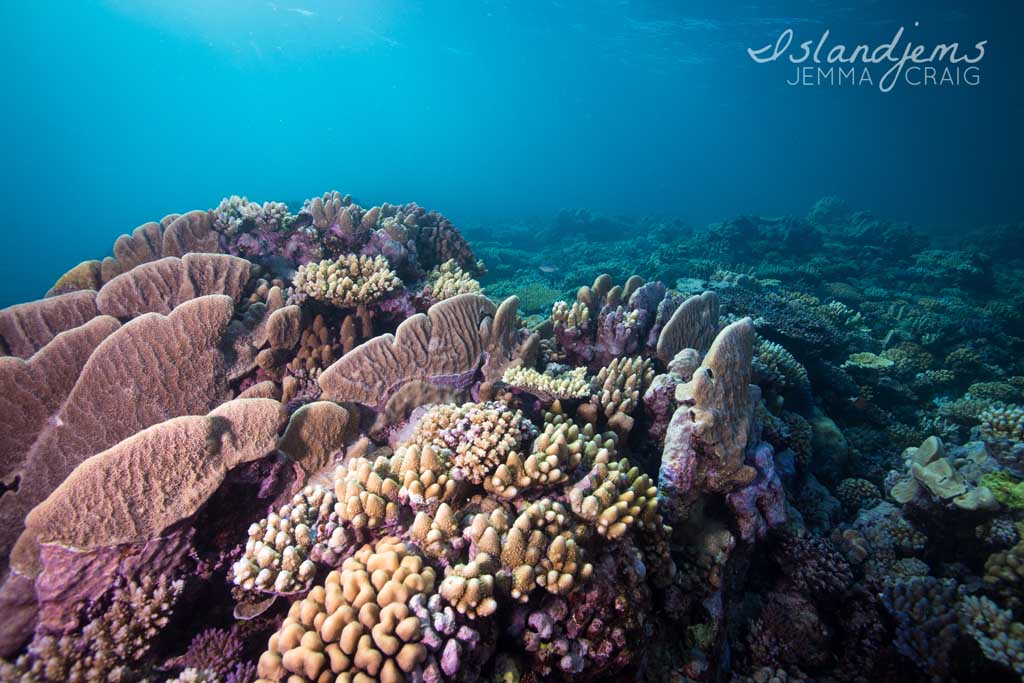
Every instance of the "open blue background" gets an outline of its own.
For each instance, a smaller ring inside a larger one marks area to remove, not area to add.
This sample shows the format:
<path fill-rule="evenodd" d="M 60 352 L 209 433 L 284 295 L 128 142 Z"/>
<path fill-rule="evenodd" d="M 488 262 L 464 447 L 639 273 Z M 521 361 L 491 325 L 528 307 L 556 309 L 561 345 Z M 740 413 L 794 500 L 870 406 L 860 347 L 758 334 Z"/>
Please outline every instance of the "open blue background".
<path fill-rule="evenodd" d="M 2 74 L 5 105 L 0 110 L 0 157 L 3 167 L 0 266 L 5 274 L 0 306 L 41 296 L 59 274 L 81 260 L 106 256 L 117 235 L 168 213 L 215 206 L 224 195 L 243 194 L 252 199 L 298 200 L 333 188 L 351 193 L 363 203 L 416 201 L 465 225 L 510 217 L 544 215 L 565 207 L 667 213 L 700 223 L 744 213 L 803 213 L 820 195 L 839 194 L 854 206 L 935 229 L 1021 219 L 1018 198 L 1022 176 L 1020 2 L 897 3 L 767 2 L 762 3 L 573 1 L 551 2 L 446 2 L 399 0 L 240 2 L 217 0 L 135 0 L 2 3 Z M 827 27 L 837 43 L 887 42 L 901 24 L 915 43 L 989 40 L 979 87 L 897 88 L 887 95 L 871 87 L 791 88 L 792 66 L 755 64 L 746 54 L 791 26 L 800 40 L 815 39 Z"/>

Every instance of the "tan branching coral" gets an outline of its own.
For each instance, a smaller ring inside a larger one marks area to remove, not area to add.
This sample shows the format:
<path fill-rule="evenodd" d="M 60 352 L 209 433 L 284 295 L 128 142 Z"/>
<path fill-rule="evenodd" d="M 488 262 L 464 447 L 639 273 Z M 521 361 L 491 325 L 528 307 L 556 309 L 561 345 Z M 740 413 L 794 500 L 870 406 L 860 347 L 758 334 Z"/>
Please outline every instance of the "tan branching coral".
<path fill-rule="evenodd" d="M 574 525 L 570 514 L 561 503 L 548 499 L 543 499 L 527 505 L 510 525 L 508 513 L 499 508 L 490 513 L 479 513 L 474 517 L 465 533 L 472 542 L 475 551 L 474 558 L 481 552 L 500 559 L 501 566 L 499 579 L 513 599 L 525 602 L 535 587 L 542 587 L 554 594 L 567 594 L 581 581 L 586 580 L 592 572 L 592 566 L 584 562 L 583 551 L 576 539 L 584 533 L 583 529 Z"/>
<path fill-rule="evenodd" d="M 234 583 L 244 589 L 280 593 L 291 593 L 307 587 L 316 572 L 316 566 L 308 557 L 313 544 L 313 531 L 319 520 L 327 518 L 335 504 L 334 494 L 320 486 L 307 486 L 276 512 L 251 525 L 244 555 L 233 567 Z"/>
<path fill-rule="evenodd" d="M 364 457 L 353 458 L 347 465 L 339 466 L 335 476 L 335 494 L 337 498 L 335 513 L 340 520 L 355 529 L 375 529 L 395 520 L 398 514 L 398 501 L 400 484 L 392 475 L 391 463 L 387 457 L 379 456 L 373 462 Z"/>
<path fill-rule="evenodd" d="M 371 303 L 387 298 L 403 287 L 402 283 L 383 256 L 372 257 L 349 254 L 336 260 L 325 260 L 309 263 L 299 267 L 294 279 L 296 289 L 315 299 L 340 307 L 352 307 Z"/>
<path fill-rule="evenodd" d="M 531 454 L 524 459 L 518 452 L 512 452 L 484 483 L 486 489 L 502 498 L 514 499 L 528 489 L 564 483 L 581 463 L 589 442 L 578 425 L 571 422 L 547 422 L 544 431 L 535 439 Z M 588 425 L 592 434 L 592 426 Z"/>
<path fill-rule="evenodd" d="M 642 394 L 654 379 L 655 373 L 651 360 L 638 356 L 633 358 L 617 358 L 601 369 L 593 380 L 594 397 L 592 401 L 598 410 L 609 420 L 609 424 L 622 434 L 629 434 L 634 423 L 632 416 Z"/>
<path fill-rule="evenodd" d="M 440 595 L 460 613 L 472 619 L 489 616 L 496 611 L 498 604 L 494 597 L 496 562 L 488 553 L 478 553 L 473 560 L 465 564 L 458 564 L 451 568 L 439 588 Z"/>
<path fill-rule="evenodd" d="M 470 293 L 477 293 L 481 291 L 481 287 L 478 281 L 460 267 L 453 258 L 434 268 L 428 275 L 424 294 L 437 301 L 448 299 L 459 294 Z"/>
<path fill-rule="evenodd" d="M 443 502 L 432 515 L 425 511 L 420 511 L 415 518 L 409 529 L 409 535 L 427 555 L 436 558 L 446 557 L 452 549 L 452 541 L 460 536 L 460 528 L 458 520 L 451 507 Z"/>
<path fill-rule="evenodd" d="M 480 484 L 503 462 L 513 453 L 518 453 L 524 440 L 533 435 L 533 425 L 517 410 L 513 411 L 504 403 L 496 401 L 476 404 L 470 402 L 461 406 L 442 405 L 434 407 L 423 416 L 417 425 L 412 438 L 413 443 L 451 450 L 450 464 L 454 475 L 475 484 Z"/>
<path fill-rule="evenodd" d="M 279 681 L 338 681 L 396 683 L 417 679 L 428 656 L 428 647 L 422 642 L 424 627 L 410 606 L 417 595 L 429 596 L 435 593 L 435 573 L 407 544 L 388 536 L 374 544 L 362 547 L 337 570 L 328 575 L 323 586 L 315 586 L 304 599 L 294 603 L 279 630 L 270 637 L 267 650 L 259 659 L 258 672 L 261 678 Z"/>
<path fill-rule="evenodd" d="M 595 464 L 587 476 L 570 489 L 568 499 L 574 513 L 593 524 L 600 535 L 610 539 L 621 538 L 633 525 L 643 529 L 656 530 L 662 526 L 662 519 L 658 512 L 657 487 L 647 474 L 643 473 L 636 467 L 631 466 L 628 460 L 624 459 L 617 462 Z"/>
<path fill-rule="evenodd" d="M 430 507 L 453 499 L 458 491 L 458 483 L 449 474 L 447 451 L 428 445 L 421 446 L 415 443 L 410 443 L 397 449 L 390 462 L 392 475 L 401 483 L 400 495 L 412 508 Z"/>
<path fill-rule="evenodd" d="M 586 398 L 591 395 L 591 384 L 585 379 L 586 367 L 580 367 L 555 375 L 551 375 L 540 372 L 533 368 L 526 368 L 521 366 L 507 369 L 502 379 L 506 383 L 516 388 L 550 399 Z"/>
<path fill-rule="evenodd" d="M 554 322 L 565 324 L 568 327 L 577 327 L 587 322 L 590 317 L 590 308 L 584 303 L 578 301 L 574 302 L 570 305 L 564 301 L 558 301 L 553 304 L 551 317 Z"/>

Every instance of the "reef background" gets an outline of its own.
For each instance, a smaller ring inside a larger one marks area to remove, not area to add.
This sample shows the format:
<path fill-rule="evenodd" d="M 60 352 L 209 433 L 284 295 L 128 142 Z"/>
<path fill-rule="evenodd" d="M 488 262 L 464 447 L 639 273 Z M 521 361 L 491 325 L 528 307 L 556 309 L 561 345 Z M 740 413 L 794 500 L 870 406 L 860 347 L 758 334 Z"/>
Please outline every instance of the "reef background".
<path fill-rule="evenodd" d="M 681 9 L 672 2 L 450 3 L 225 2 L 114 1 L 3 3 L 0 72 L 9 104 L 0 113 L 1 196 L 6 207 L 0 241 L 0 266 L 7 275 L 0 306 L 36 298 L 84 254 L 101 254 L 125 228 L 188 207 L 214 206 L 228 193 L 256 199 L 301 201 L 314 188 L 341 187 L 368 206 L 399 197 L 440 208 L 461 227 L 552 216 L 562 208 L 656 212 L 701 225 L 741 214 L 802 214 L 817 198 L 833 194 L 892 219 L 912 221 L 928 231 L 1001 223 L 1020 217 L 1015 182 L 1022 170 L 1020 67 L 1019 3 L 880 3 L 855 10 L 833 2 L 770 2 L 731 10 L 703 2 Z M 919 43 L 989 40 L 979 87 L 899 88 L 885 95 L 874 88 L 795 88 L 785 85 L 790 69 L 752 63 L 745 49 L 769 44 L 788 25 L 808 40 L 830 27 L 837 42 L 877 44 L 889 40 L 900 24 Z"/>

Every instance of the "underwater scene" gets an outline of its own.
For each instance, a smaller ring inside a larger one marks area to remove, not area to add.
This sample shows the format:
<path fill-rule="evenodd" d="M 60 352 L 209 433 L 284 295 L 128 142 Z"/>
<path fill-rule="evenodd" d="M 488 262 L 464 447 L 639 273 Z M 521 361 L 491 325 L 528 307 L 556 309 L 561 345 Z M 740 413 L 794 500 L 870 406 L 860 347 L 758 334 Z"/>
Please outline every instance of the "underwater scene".
<path fill-rule="evenodd" d="M 704 683 L 1024 681 L 1024 152 L 1020 3 L 786 1 L 723 3 L 644 0 L 87 0 L 2 3 L 2 171 L 0 326 L 0 683 Z"/>

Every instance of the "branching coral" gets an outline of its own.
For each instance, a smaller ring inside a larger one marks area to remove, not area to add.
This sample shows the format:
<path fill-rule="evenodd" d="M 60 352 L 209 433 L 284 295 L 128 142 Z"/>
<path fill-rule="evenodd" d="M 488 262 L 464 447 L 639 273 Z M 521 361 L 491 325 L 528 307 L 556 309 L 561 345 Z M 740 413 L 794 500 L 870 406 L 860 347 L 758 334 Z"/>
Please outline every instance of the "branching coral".
<path fill-rule="evenodd" d="M 424 289 L 423 294 L 433 300 L 438 301 L 450 298 L 459 294 L 480 292 L 481 288 L 479 282 L 471 277 L 469 273 L 465 271 L 453 260 L 449 260 L 434 268 L 428 275 L 426 287 Z"/>
<path fill-rule="evenodd" d="M 1024 676 L 1024 624 L 1014 622 L 1011 611 L 1001 609 L 987 597 L 965 596 L 961 602 L 960 607 L 965 631 L 974 638 L 988 659 L 1011 668 L 1019 675 Z"/>
<path fill-rule="evenodd" d="M 591 383 L 586 380 L 586 368 L 577 368 L 555 375 L 551 375 L 537 371 L 536 369 L 519 366 L 506 370 L 502 380 L 513 387 L 551 400 L 558 399 L 585 398 L 591 395 Z"/>
<path fill-rule="evenodd" d="M 882 592 L 881 598 L 884 605 L 897 621 L 896 646 L 900 653 L 914 662 L 921 670 L 937 679 L 947 678 L 950 668 L 950 655 L 959 631 L 958 616 L 956 610 L 958 587 L 954 580 L 923 577 L 888 584 Z"/>
<path fill-rule="evenodd" d="M 6 680 L 19 680 L 51 682 L 80 681 L 95 683 L 129 679 L 133 670 L 148 653 L 155 638 L 166 625 L 184 586 L 182 581 L 172 581 L 162 576 L 158 578 L 145 577 L 138 583 L 132 582 L 116 587 L 108 603 L 96 603 L 89 607 L 79 630 L 65 635 L 38 635 L 29 646 L 27 652 L 11 664 L 0 664 L 0 675 Z"/>
<path fill-rule="evenodd" d="M 338 307 L 353 307 L 378 302 L 393 295 L 404 286 L 383 256 L 369 257 L 349 254 L 336 260 L 324 260 L 300 266 L 293 281 L 296 289 L 314 299 L 326 302 Z"/>
<path fill-rule="evenodd" d="M 567 594 L 577 583 L 589 577 L 593 567 L 583 561 L 583 551 L 576 539 L 581 531 L 574 528 L 571 516 L 561 503 L 548 499 L 542 499 L 527 506 L 514 520 L 502 509 L 476 515 L 465 532 L 472 543 L 472 553 L 474 557 L 482 552 L 500 560 L 499 581 L 509 586 L 508 593 L 513 599 L 526 602 L 534 587 L 542 587 L 552 594 Z"/>
<path fill-rule="evenodd" d="M 641 473 L 638 468 L 630 466 L 626 459 L 618 462 L 596 463 L 588 474 L 571 489 L 568 497 L 573 511 L 583 519 L 594 524 L 597 532 L 606 538 L 613 539 L 622 537 L 630 527 L 635 525 L 641 529 L 660 530 L 663 523 L 657 509 L 657 489 L 648 475 Z"/>
<path fill-rule="evenodd" d="M 514 411 L 500 401 L 478 404 L 467 404 L 460 406 L 441 405 L 432 409 L 418 422 L 412 440 L 417 443 L 450 450 L 452 473 L 458 479 L 465 479 L 475 484 L 479 484 L 513 453 L 519 453 L 523 443 L 535 434 L 535 428 L 518 410 Z"/>
<path fill-rule="evenodd" d="M 262 204 L 251 202 L 246 198 L 234 195 L 223 200 L 213 212 L 212 226 L 216 230 L 227 235 L 234 235 L 252 230 L 265 231 L 273 231 L 289 228 L 291 217 L 285 204 L 280 202 L 266 202 Z"/>
<path fill-rule="evenodd" d="M 593 401 L 600 412 L 612 423 L 613 418 L 626 424 L 621 429 L 627 434 L 633 426 L 632 414 L 638 405 L 640 397 L 653 380 L 655 374 L 651 360 L 638 356 L 633 358 L 617 358 L 599 371 L 593 380 L 594 396 Z"/>
<path fill-rule="evenodd" d="M 982 436 L 987 440 L 1002 439 L 1019 442 L 1024 441 L 1024 407 L 1015 405 L 1005 406 L 991 406 L 980 414 Z"/>
<path fill-rule="evenodd" d="M 307 587 L 316 570 L 316 566 L 308 557 L 314 541 L 313 531 L 321 520 L 326 520 L 335 504 L 334 493 L 321 487 L 307 486 L 304 490 L 295 495 L 289 503 L 259 522 L 251 525 L 244 555 L 233 567 L 235 584 L 247 589 L 256 589 L 278 593 L 290 593 Z"/>

